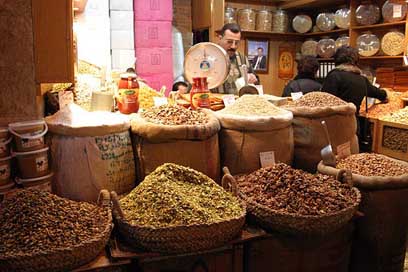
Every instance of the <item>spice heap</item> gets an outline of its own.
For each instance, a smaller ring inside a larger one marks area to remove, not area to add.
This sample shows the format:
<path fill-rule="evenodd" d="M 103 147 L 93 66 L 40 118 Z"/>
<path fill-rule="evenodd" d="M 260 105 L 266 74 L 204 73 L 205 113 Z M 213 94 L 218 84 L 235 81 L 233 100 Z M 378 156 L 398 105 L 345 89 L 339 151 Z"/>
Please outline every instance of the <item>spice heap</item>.
<path fill-rule="evenodd" d="M 20 190 L 14 196 L 4 201 L 0 210 L 0 257 L 14 256 L 20 254 L 29 254 L 74 246 L 94 238 L 101 234 L 105 229 L 108 222 L 108 211 L 99 207 L 88 203 L 71 201 L 54 195 L 44 191 L 34 190 Z"/>
<path fill-rule="evenodd" d="M 388 91 L 387 94 L 388 103 L 381 103 L 375 104 L 372 106 L 368 108 L 368 112 L 367 117 L 365 112 L 366 108 L 365 101 L 364 99 L 360 107 L 360 115 L 363 116 L 370 118 L 379 118 L 387 114 L 397 111 L 402 108 L 403 104 L 402 100 L 400 99 L 401 95 L 401 93 Z"/>
<path fill-rule="evenodd" d="M 242 193 L 250 200 L 266 206 L 279 212 L 296 214 L 301 215 L 322 215 L 339 211 L 343 209 L 351 206 L 357 201 L 357 197 L 349 186 L 341 183 L 328 176 L 322 175 L 314 175 L 300 170 L 294 169 L 287 165 L 282 163 L 278 163 L 270 167 L 260 169 L 248 175 L 238 177 L 237 179 L 239 190 Z"/>
<path fill-rule="evenodd" d="M 155 90 L 144 83 L 140 81 L 139 84 L 140 85 L 139 90 L 138 98 L 140 106 L 140 108 L 146 109 L 150 108 L 154 106 L 154 97 L 163 97 L 163 94 L 160 93 Z"/>
<path fill-rule="evenodd" d="M 220 113 L 227 114 L 246 116 L 272 116 L 279 115 L 285 113 L 285 111 L 277 107 L 271 103 L 261 96 L 257 95 L 244 95 L 236 100 L 235 103 L 223 109 Z"/>
<path fill-rule="evenodd" d="M 238 200 L 208 177 L 201 173 L 190 168 L 169 163 L 166 163 L 158 168 L 144 179 L 130 194 L 120 200 L 120 204 L 127 220 L 133 225 L 144 226 L 159 228 L 185 225 L 202 224 L 209 224 L 227 220 L 241 216 L 245 211 Z"/>
<path fill-rule="evenodd" d="M 405 124 L 407 124 L 408 126 L 408 107 L 406 107 L 398 111 L 382 117 L 381 120 L 398 123 Z"/>
<path fill-rule="evenodd" d="M 287 106 L 292 107 L 326 107 L 338 106 L 347 105 L 347 103 L 339 98 L 331 94 L 324 92 L 311 92 L 304 95 L 299 99 L 294 101 Z"/>
<path fill-rule="evenodd" d="M 165 125 L 201 125 L 206 124 L 209 120 L 207 116 L 204 112 L 198 111 L 189 110 L 179 106 L 167 105 L 163 105 L 163 106 L 151 108 L 141 113 L 141 117 L 148 121 L 148 122 Z"/>
<path fill-rule="evenodd" d="M 390 159 L 385 156 L 379 154 L 367 153 L 361 153 L 359 154 L 354 154 L 341 160 L 337 162 L 336 168 L 341 169 L 349 169 L 353 173 L 365 176 L 399 176 L 404 174 L 408 174 L 408 167 Z"/>

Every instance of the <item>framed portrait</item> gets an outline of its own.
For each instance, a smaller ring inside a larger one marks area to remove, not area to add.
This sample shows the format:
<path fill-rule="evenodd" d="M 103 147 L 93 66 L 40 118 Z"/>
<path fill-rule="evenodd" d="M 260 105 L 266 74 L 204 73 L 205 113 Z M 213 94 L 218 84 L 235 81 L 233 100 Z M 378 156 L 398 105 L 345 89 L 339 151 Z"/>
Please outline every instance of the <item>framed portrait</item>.
<path fill-rule="evenodd" d="M 260 74 L 264 73 L 268 73 L 269 59 L 269 40 L 255 39 L 247 39 L 246 46 L 246 54 L 250 63 L 250 64 L 255 71 Z"/>

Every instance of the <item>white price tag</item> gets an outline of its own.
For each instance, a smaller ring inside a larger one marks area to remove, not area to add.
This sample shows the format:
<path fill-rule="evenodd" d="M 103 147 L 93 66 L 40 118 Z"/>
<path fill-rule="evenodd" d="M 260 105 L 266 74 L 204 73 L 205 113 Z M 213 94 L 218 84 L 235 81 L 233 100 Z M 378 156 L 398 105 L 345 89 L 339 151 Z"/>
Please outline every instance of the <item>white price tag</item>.
<path fill-rule="evenodd" d="M 61 91 L 58 93 L 58 97 L 60 110 L 62 109 L 69 104 L 74 102 L 74 98 L 73 93 L 72 91 Z"/>
<path fill-rule="evenodd" d="M 291 93 L 292 100 L 294 101 L 300 99 L 303 95 L 303 93 L 301 92 L 295 92 Z"/>
<path fill-rule="evenodd" d="M 222 97 L 223 101 L 223 102 L 226 107 L 235 103 L 235 96 L 233 95 L 226 95 Z"/>
<path fill-rule="evenodd" d="M 367 97 L 367 103 L 369 107 L 375 104 L 375 98 L 369 97 Z"/>
<path fill-rule="evenodd" d="M 164 105 L 167 105 L 168 103 L 168 101 L 166 97 L 153 97 L 154 101 L 154 105 L 157 107 Z"/>
<path fill-rule="evenodd" d="M 393 7 L 393 18 L 398 18 L 402 17 L 402 5 L 396 4 L 394 4 Z"/>
<path fill-rule="evenodd" d="M 266 152 L 261 152 L 259 153 L 261 165 L 262 168 L 272 166 L 274 163 L 275 165 L 275 158 L 274 151 L 270 151 Z"/>
<path fill-rule="evenodd" d="M 351 155 L 351 151 L 350 142 L 347 142 L 343 144 L 337 146 L 337 155 L 339 159 L 341 159 L 347 157 Z"/>

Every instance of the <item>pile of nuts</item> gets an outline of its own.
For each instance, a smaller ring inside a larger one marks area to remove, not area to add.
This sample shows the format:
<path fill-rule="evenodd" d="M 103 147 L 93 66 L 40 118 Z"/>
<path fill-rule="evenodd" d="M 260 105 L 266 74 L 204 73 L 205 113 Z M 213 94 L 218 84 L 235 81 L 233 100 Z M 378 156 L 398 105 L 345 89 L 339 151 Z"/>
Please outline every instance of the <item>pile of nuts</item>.
<path fill-rule="evenodd" d="M 244 95 L 237 99 L 233 105 L 228 106 L 219 113 L 246 116 L 272 116 L 279 115 L 285 113 L 285 111 L 274 105 L 261 96 L 257 95 Z"/>
<path fill-rule="evenodd" d="M 238 176 L 237 180 L 239 191 L 247 200 L 256 202 L 276 211 L 284 213 L 288 213 L 300 215 L 323 215 L 339 211 L 351 206 L 357 201 L 357 196 L 349 185 L 343 184 L 329 176 L 323 175 L 314 175 L 300 170 L 294 169 L 287 165 L 282 163 L 278 163 L 270 167 L 260 169 L 248 175 Z"/>
<path fill-rule="evenodd" d="M 301 53 L 302 55 L 306 55 L 317 56 L 317 42 L 313 40 L 308 40 L 304 42 L 303 43 L 301 47 Z"/>
<path fill-rule="evenodd" d="M 381 48 L 386 55 L 394 56 L 402 54 L 404 50 L 404 45 L 405 35 L 402 33 L 398 31 L 391 31 L 384 35 L 381 42 Z"/>
<path fill-rule="evenodd" d="M 348 169 L 352 171 L 352 173 L 358 174 L 364 176 L 399 176 L 404 174 L 408 174 L 408 167 L 395 161 L 390 159 L 383 155 L 371 153 L 362 153 L 358 154 L 354 154 L 345 158 L 344 158 L 337 162 L 336 168 L 341 169 Z"/>
<path fill-rule="evenodd" d="M 21 254 L 29 254 L 44 251 L 75 246 L 91 239 L 94 239 L 104 231 L 108 222 L 108 210 L 101 208 L 89 203 L 71 201 L 54 195 L 44 191 L 34 190 L 19 190 L 16 194 L 3 202 L 0 211 L 0 256 L 4 257 L 13 256 Z"/>
<path fill-rule="evenodd" d="M 165 125 L 202 125 L 208 123 L 209 119 L 207 115 L 204 112 L 191 110 L 178 106 L 168 105 L 164 105 L 159 107 L 153 107 L 141 113 L 141 117 L 147 121 L 153 123 Z"/>
<path fill-rule="evenodd" d="M 406 107 L 396 112 L 391 113 L 388 115 L 382 117 L 381 120 L 398 123 L 403 124 L 407 124 L 408 126 L 408 107 Z"/>
<path fill-rule="evenodd" d="M 287 106 L 294 107 L 326 107 L 338 106 L 347 105 L 347 103 L 341 99 L 331 94 L 324 92 L 311 92 L 304 95 L 299 99 L 294 101 Z"/>
<path fill-rule="evenodd" d="M 407 153 L 408 149 L 408 129 L 402 129 L 393 127 L 385 126 L 384 125 L 383 133 L 383 137 L 382 146 L 390 149 L 393 150 L 402 152 Z"/>
<path fill-rule="evenodd" d="M 244 209 L 239 200 L 205 175 L 195 170 L 182 166 L 170 163 L 166 163 L 159 167 L 145 178 L 132 192 L 120 200 L 120 204 L 126 218 L 132 225 L 143 226 L 147 226 L 157 228 L 198 224 L 209 224 L 236 218 L 244 214 Z"/>
<path fill-rule="evenodd" d="M 370 118 L 379 118 L 392 112 L 393 112 L 397 111 L 401 109 L 403 104 L 401 99 L 400 98 L 401 94 L 398 92 L 393 92 L 389 91 L 388 93 L 387 91 L 387 96 L 388 102 L 386 103 L 378 103 L 368 108 L 368 112 L 367 117 L 365 111 L 366 110 L 365 101 L 362 101 L 362 103 L 360 107 L 360 115 Z"/>

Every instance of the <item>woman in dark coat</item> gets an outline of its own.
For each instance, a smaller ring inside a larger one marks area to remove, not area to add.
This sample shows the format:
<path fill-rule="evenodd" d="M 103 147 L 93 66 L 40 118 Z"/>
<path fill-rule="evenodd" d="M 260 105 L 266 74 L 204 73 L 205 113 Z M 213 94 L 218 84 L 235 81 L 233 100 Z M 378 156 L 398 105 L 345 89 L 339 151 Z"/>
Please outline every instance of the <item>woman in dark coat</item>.
<path fill-rule="evenodd" d="M 319 91 L 321 87 L 321 84 L 315 80 L 315 75 L 319 68 L 319 63 L 316 58 L 317 57 L 307 55 L 302 57 L 297 63 L 297 67 L 298 73 L 296 77 L 285 86 L 282 96 L 284 97 L 291 96 L 291 93 L 300 92 L 304 94 L 314 91 Z"/>

